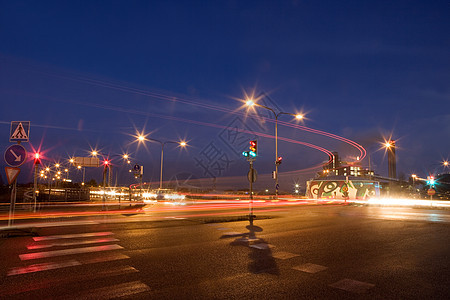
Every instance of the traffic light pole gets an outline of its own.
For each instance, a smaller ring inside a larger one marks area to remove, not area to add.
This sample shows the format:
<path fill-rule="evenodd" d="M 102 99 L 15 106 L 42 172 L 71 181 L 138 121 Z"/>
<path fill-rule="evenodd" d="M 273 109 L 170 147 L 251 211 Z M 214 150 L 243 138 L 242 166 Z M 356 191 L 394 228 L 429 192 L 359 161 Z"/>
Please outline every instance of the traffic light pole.
<path fill-rule="evenodd" d="M 275 179 L 276 183 L 275 188 L 275 196 L 277 200 L 278 198 L 279 181 L 278 176 L 278 165 L 280 165 L 276 162 L 278 162 L 278 137 L 277 139 L 278 133 L 278 128 L 277 130 L 278 124 L 278 115 L 280 114 L 275 114 L 274 112 L 275 118 L 275 163 L 276 167 L 275 174 Z"/>
<path fill-rule="evenodd" d="M 248 158 L 249 164 L 249 174 L 250 194 L 249 213 L 249 221 L 252 222 L 253 222 L 254 217 L 253 212 L 253 188 L 254 172 L 253 165 L 254 159 L 252 158 Z"/>

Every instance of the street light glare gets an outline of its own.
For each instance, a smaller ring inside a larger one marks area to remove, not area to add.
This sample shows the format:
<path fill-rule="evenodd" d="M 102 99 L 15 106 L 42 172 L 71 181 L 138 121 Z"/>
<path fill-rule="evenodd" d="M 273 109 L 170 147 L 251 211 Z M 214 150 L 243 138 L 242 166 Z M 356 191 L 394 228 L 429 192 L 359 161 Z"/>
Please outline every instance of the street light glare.
<path fill-rule="evenodd" d="M 95 156 L 99 153 L 98 152 L 94 150 L 94 151 L 91 152 L 92 155 Z"/>
<path fill-rule="evenodd" d="M 303 119 L 303 115 L 299 114 L 298 114 L 294 117 L 297 117 L 295 118 L 299 120 Z"/>
<path fill-rule="evenodd" d="M 139 141 L 144 141 L 145 140 L 145 136 L 141 135 L 139 135 L 138 138 Z"/>
<path fill-rule="evenodd" d="M 184 147 L 188 144 L 186 142 L 182 141 L 181 143 L 180 141 L 180 146 Z"/>
<path fill-rule="evenodd" d="M 252 99 L 248 99 L 246 102 L 246 105 L 249 106 L 253 106 L 255 104 L 253 100 Z"/>

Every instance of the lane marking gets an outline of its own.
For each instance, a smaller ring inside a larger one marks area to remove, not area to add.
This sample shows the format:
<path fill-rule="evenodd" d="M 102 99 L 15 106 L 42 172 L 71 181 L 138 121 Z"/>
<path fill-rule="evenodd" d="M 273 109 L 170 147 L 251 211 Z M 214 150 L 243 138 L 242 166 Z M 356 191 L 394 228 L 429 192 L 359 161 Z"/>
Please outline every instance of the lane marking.
<path fill-rule="evenodd" d="M 62 268 L 81 265 L 103 262 L 105 262 L 125 259 L 129 259 L 129 257 L 125 255 L 121 254 L 117 254 L 115 255 L 104 255 L 100 258 L 79 260 L 71 260 L 60 262 L 50 262 L 30 265 L 25 267 L 19 267 L 13 268 L 8 271 L 7 276 L 31 273 Z"/>
<path fill-rule="evenodd" d="M 38 252 L 26 254 L 19 255 L 20 260 L 28 260 L 44 258 L 51 257 L 67 255 L 86 253 L 106 251 L 113 250 L 124 249 L 123 247 L 116 244 L 111 245 L 106 245 L 89 247 L 60 250 L 49 251 L 43 252 Z"/>
<path fill-rule="evenodd" d="M 258 244 L 254 244 L 249 246 L 249 247 L 261 250 L 265 250 L 270 249 L 275 247 L 275 246 L 270 244 L 264 243 L 260 243 Z"/>
<path fill-rule="evenodd" d="M 240 238 L 235 241 L 246 242 L 250 243 L 260 241 L 260 238 L 254 238 L 242 237 L 244 238 Z"/>
<path fill-rule="evenodd" d="M 100 243 L 115 242 L 119 241 L 118 239 L 114 238 L 99 238 L 101 239 L 87 240 L 83 240 L 67 242 L 57 242 L 48 244 L 36 245 L 31 245 L 27 246 L 27 249 L 31 250 L 47 248 L 56 247 L 72 246 L 77 245 L 91 244 Z"/>
<path fill-rule="evenodd" d="M 318 272 L 323 271 L 327 269 L 327 267 L 315 264 L 309 263 L 307 263 L 302 265 L 293 267 L 291 268 L 293 269 L 304 272 L 313 274 Z"/>
<path fill-rule="evenodd" d="M 371 287 L 372 289 L 375 285 L 374 284 L 362 282 L 350 279 L 343 279 L 335 283 L 328 285 L 331 287 L 351 292 L 361 294 L 367 292 Z"/>
<path fill-rule="evenodd" d="M 288 259 L 299 256 L 300 255 L 292 253 L 286 252 L 277 252 L 272 254 L 273 257 L 279 259 L 284 259 L 282 260 Z"/>
<path fill-rule="evenodd" d="M 132 282 L 127 282 L 120 284 L 94 289 L 88 290 L 83 292 L 79 294 L 73 295 L 74 299 L 108 299 L 125 297 L 141 293 L 150 291 L 150 287 L 140 281 L 134 281 Z"/>
<path fill-rule="evenodd" d="M 34 242 L 35 241 L 39 241 L 48 240 L 72 238 L 87 237 L 91 237 L 96 236 L 94 237 L 103 236 L 112 235 L 115 233 L 109 232 L 93 232 L 91 233 L 69 234 L 61 235 L 53 235 L 49 236 L 33 237 Z"/>

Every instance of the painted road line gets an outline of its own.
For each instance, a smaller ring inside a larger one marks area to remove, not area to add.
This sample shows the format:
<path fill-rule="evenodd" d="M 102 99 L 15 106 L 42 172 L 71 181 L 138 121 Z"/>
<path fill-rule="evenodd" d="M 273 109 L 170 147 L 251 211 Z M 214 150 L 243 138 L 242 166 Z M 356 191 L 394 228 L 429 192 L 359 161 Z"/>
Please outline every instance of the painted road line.
<path fill-rule="evenodd" d="M 139 272 L 138 270 L 130 266 L 119 266 L 113 269 L 101 270 L 92 273 L 80 274 L 70 274 L 69 277 L 62 278 L 58 277 L 46 280 L 41 280 L 30 285 L 23 285 L 17 286 L 15 285 L 8 289 L 2 289 L 2 296 L 17 295 L 23 293 L 40 290 L 46 289 L 50 288 L 53 289 L 58 286 L 66 285 L 70 283 L 83 281 L 87 281 L 109 277 L 126 275 Z"/>
<path fill-rule="evenodd" d="M 90 233 L 73 234 L 59 235 L 45 236 L 37 237 L 33 237 L 33 240 L 36 241 L 50 240 L 71 238 L 90 237 L 95 237 L 102 236 L 113 235 L 113 233 L 111 232 L 94 232 Z"/>
<path fill-rule="evenodd" d="M 249 245 L 249 247 L 254 248 L 260 250 L 265 250 L 270 249 L 275 247 L 275 246 L 270 244 L 264 243 L 261 243 L 257 244 Z"/>
<path fill-rule="evenodd" d="M 93 258 L 88 258 L 82 259 L 80 260 L 82 264 L 90 264 L 97 263 L 106 262 L 124 259 L 128 259 L 130 258 L 126 255 L 118 253 L 114 254 L 103 254 L 102 256 Z"/>
<path fill-rule="evenodd" d="M 52 262 L 36 264 L 31 265 L 23 267 L 18 267 L 10 269 L 7 274 L 8 276 L 15 275 L 31 273 L 62 268 L 69 267 L 96 263 L 113 261 L 125 259 L 129 259 L 129 256 L 121 254 L 109 254 L 107 255 L 103 255 L 99 258 L 79 260 L 71 260 L 60 262 Z"/>
<path fill-rule="evenodd" d="M 371 287 L 372 289 L 375 285 L 374 284 L 362 282 L 350 279 L 343 279 L 335 283 L 328 285 L 331 287 L 336 288 L 354 293 L 356 293 L 361 294 L 367 292 Z"/>
<path fill-rule="evenodd" d="M 127 297 L 141 293 L 150 291 L 150 287 L 140 281 L 135 281 L 131 282 L 127 282 L 111 286 L 108 286 L 100 288 L 88 290 L 76 295 L 69 295 L 73 297 L 72 299 L 107 299 Z"/>
<path fill-rule="evenodd" d="M 87 253 L 114 250 L 123 249 L 123 247 L 116 244 L 111 245 L 106 245 L 89 247 L 60 250 L 49 251 L 43 252 L 38 252 L 26 254 L 19 255 L 20 260 L 28 260 L 44 258 L 51 257 L 67 255 Z"/>
<path fill-rule="evenodd" d="M 273 257 L 279 259 L 284 259 L 282 260 L 288 259 L 299 256 L 300 255 L 292 253 L 286 252 L 277 252 L 272 254 Z"/>
<path fill-rule="evenodd" d="M 81 265 L 80 261 L 74 260 L 70 260 L 68 261 L 55 263 L 55 262 L 44 263 L 38 264 L 34 264 L 29 266 L 23 267 L 12 268 L 12 269 L 8 271 L 7 276 L 8 276 L 31 273 L 42 271 L 50 270 Z"/>
<path fill-rule="evenodd" d="M 9 229 L 21 229 L 33 227 L 43 228 L 46 227 L 59 227 L 63 226 L 84 225 L 94 225 L 99 224 L 99 222 L 91 221 L 74 221 L 66 222 L 68 221 L 64 221 L 60 222 L 42 223 L 31 223 L 19 225 L 9 226 L 0 226 L 0 230 Z"/>
<path fill-rule="evenodd" d="M 309 273 L 315 273 L 326 270 L 327 268 L 327 267 L 315 264 L 309 263 L 307 263 L 302 265 L 293 267 L 291 268 L 293 269 L 304 272 Z"/>
<path fill-rule="evenodd" d="M 56 247 L 73 246 L 77 245 L 92 244 L 99 243 L 116 242 L 120 240 L 117 240 L 119 239 L 106 237 L 107 238 L 102 238 L 90 240 L 80 240 L 68 242 L 58 242 L 47 244 L 35 245 L 31 245 L 27 246 L 27 249 L 31 250 L 47 248 Z"/>

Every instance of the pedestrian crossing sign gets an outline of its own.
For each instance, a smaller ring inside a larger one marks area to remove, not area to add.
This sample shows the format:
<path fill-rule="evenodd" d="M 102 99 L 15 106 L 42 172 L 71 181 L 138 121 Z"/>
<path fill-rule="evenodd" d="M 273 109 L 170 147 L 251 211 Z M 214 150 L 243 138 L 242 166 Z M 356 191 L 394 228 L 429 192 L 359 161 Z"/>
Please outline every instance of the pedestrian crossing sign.
<path fill-rule="evenodd" d="M 28 142 L 29 140 L 30 121 L 12 121 L 11 124 L 10 138 L 10 142 L 19 141 Z"/>

